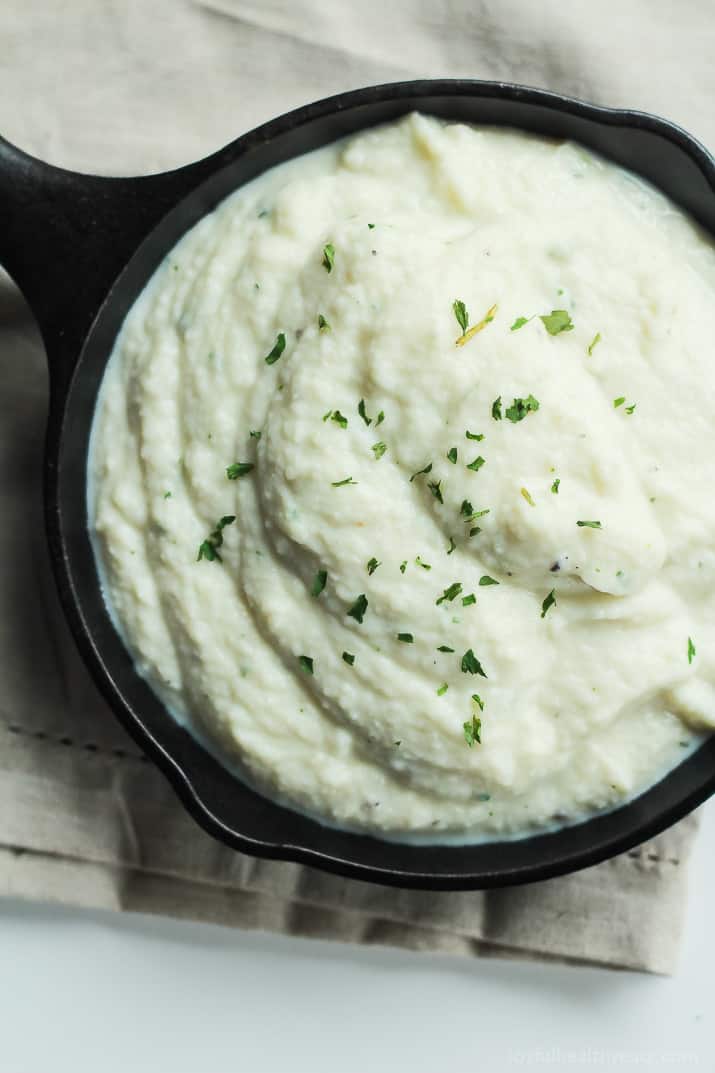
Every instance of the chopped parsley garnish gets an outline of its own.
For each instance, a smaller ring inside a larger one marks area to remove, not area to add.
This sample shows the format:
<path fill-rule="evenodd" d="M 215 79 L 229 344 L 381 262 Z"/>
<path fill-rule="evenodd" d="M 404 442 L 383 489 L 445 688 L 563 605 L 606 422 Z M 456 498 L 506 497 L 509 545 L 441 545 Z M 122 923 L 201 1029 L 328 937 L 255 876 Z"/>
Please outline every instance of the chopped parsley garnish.
<path fill-rule="evenodd" d="M 437 648 L 437 651 L 445 653 L 454 653 L 454 649 L 446 645 L 442 645 Z"/>
<path fill-rule="evenodd" d="M 384 411 L 380 410 L 378 413 L 376 420 L 376 427 L 378 426 L 384 421 L 385 417 Z"/>
<path fill-rule="evenodd" d="M 413 634 L 409 633 L 398 633 L 396 638 L 400 641 L 404 643 L 414 643 L 414 638 Z"/>
<path fill-rule="evenodd" d="M 461 512 L 466 518 L 471 519 L 473 515 L 473 506 L 471 502 L 465 499 L 462 503 L 460 508 Z"/>
<path fill-rule="evenodd" d="M 366 413 L 365 400 L 361 399 L 357 407 L 358 413 L 368 427 L 372 422 L 372 418 L 368 417 Z"/>
<path fill-rule="evenodd" d="M 367 562 L 367 569 L 368 575 L 372 575 L 381 564 L 382 563 L 373 557 Z"/>
<path fill-rule="evenodd" d="M 251 472 L 254 468 L 254 464 L 245 462 L 237 462 L 230 465 L 226 468 L 226 475 L 229 480 L 235 480 Z"/>
<path fill-rule="evenodd" d="M 463 329 L 463 333 L 456 341 L 456 346 L 463 346 L 479 332 L 483 330 L 487 325 L 493 321 L 497 310 L 497 304 L 491 306 L 483 318 L 475 325 L 468 329 L 467 328 L 469 317 L 463 302 L 455 302 L 453 306 L 458 322 Z"/>
<path fill-rule="evenodd" d="M 569 313 L 564 310 L 552 310 L 550 314 L 542 315 L 539 317 L 549 334 L 554 336 L 566 331 L 571 331 L 574 327 Z"/>
<path fill-rule="evenodd" d="M 449 538 L 449 545 L 447 550 L 447 554 L 450 555 L 456 548 L 456 543 L 451 535 Z"/>
<path fill-rule="evenodd" d="M 514 398 L 512 405 L 505 410 L 505 415 L 507 419 L 513 423 L 517 423 L 524 419 L 529 413 L 538 411 L 539 407 L 539 403 L 533 395 L 529 394 L 526 398 Z"/>
<path fill-rule="evenodd" d="M 491 414 L 494 420 L 502 420 L 502 414 L 501 405 L 502 401 L 500 395 L 493 403 L 491 409 Z"/>
<path fill-rule="evenodd" d="M 476 603 L 476 596 L 472 593 L 462 598 L 462 606 L 470 606 Z"/>
<path fill-rule="evenodd" d="M 441 486 L 441 480 L 436 482 L 428 482 L 428 487 L 432 494 L 438 501 L 441 505 L 444 503 L 443 497 L 440 486 Z"/>
<path fill-rule="evenodd" d="M 463 724 L 464 737 L 467 744 L 470 748 L 476 743 L 481 745 L 481 719 L 474 714 L 471 719 Z"/>
<path fill-rule="evenodd" d="M 621 406 L 625 403 L 626 399 L 624 396 L 614 398 L 613 403 L 613 408 L 617 408 Z"/>
<path fill-rule="evenodd" d="M 556 478 L 553 482 L 551 486 L 551 492 L 558 495 L 559 489 L 560 483 L 561 483 L 559 478 Z"/>
<path fill-rule="evenodd" d="M 384 442 L 380 441 L 372 445 L 371 449 L 375 455 L 375 459 L 378 460 L 383 457 L 383 456 L 388 450 L 387 446 Z"/>
<path fill-rule="evenodd" d="M 401 563 L 399 568 L 401 573 L 404 574 L 406 570 L 407 566 L 407 562 L 406 560 L 402 562 Z"/>
<path fill-rule="evenodd" d="M 347 485 L 357 485 L 358 482 L 354 481 L 352 477 L 348 477 L 344 479 L 336 482 L 331 482 L 333 487 L 339 487 Z"/>
<path fill-rule="evenodd" d="M 688 663 L 692 665 L 692 660 L 696 653 L 696 649 L 692 640 L 689 636 L 688 638 L 687 653 Z"/>
<path fill-rule="evenodd" d="M 316 597 L 322 593 L 326 586 L 327 580 L 327 571 L 323 569 L 318 571 L 315 575 L 311 589 L 311 596 Z"/>
<path fill-rule="evenodd" d="M 250 438 L 257 439 L 255 440 L 260 440 L 262 434 L 260 430 L 250 430 L 249 434 Z"/>
<path fill-rule="evenodd" d="M 469 529 L 469 536 L 470 538 L 478 534 L 482 531 L 480 526 L 475 526 Z"/>
<path fill-rule="evenodd" d="M 553 588 L 543 601 L 542 603 L 541 618 L 543 619 L 552 606 L 556 604 L 555 592 Z"/>
<path fill-rule="evenodd" d="M 172 494 L 172 492 L 170 491 L 166 491 L 164 494 L 163 498 L 166 499 L 171 498 Z"/>
<path fill-rule="evenodd" d="M 303 655 L 298 655 L 298 661 L 303 671 L 308 674 L 313 675 L 314 673 L 314 668 L 313 666 L 314 662 L 313 658 Z"/>
<path fill-rule="evenodd" d="M 461 659 L 461 669 L 463 673 L 477 674 L 487 678 L 480 662 L 470 647 Z"/>
<path fill-rule="evenodd" d="M 482 456 L 478 456 L 470 463 L 465 467 L 472 471 L 477 471 L 484 465 L 486 460 Z"/>
<path fill-rule="evenodd" d="M 420 566 L 423 569 L 428 571 L 432 569 L 431 565 L 423 561 L 419 555 L 418 555 L 415 560 L 416 565 Z"/>
<path fill-rule="evenodd" d="M 457 447 L 453 447 L 449 449 L 446 455 L 447 459 L 453 464 L 457 463 L 458 456 L 458 452 Z"/>
<path fill-rule="evenodd" d="M 322 313 L 320 313 L 317 318 L 318 322 L 318 326 L 320 331 L 330 331 L 331 327 L 330 325 Z"/>
<path fill-rule="evenodd" d="M 627 414 L 632 415 L 636 408 L 636 404 L 631 404 L 633 405 L 626 406 L 625 411 Z"/>
<path fill-rule="evenodd" d="M 482 575 L 478 583 L 480 587 L 492 586 L 501 584 L 497 580 L 488 575 Z"/>
<path fill-rule="evenodd" d="M 527 317 L 521 316 L 516 318 L 510 328 L 510 331 L 514 331 L 518 330 L 528 323 L 533 317 Z"/>
<path fill-rule="evenodd" d="M 437 696 L 443 696 L 447 691 L 449 687 L 447 683 L 442 683 L 436 691 Z"/>
<path fill-rule="evenodd" d="M 436 605 L 439 605 L 445 601 L 452 601 L 463 592 L 463 585 L 459 582 L 453 583 L 444 590 L 442 595 L 436 600 Z"/>
<path fill-rule="evenodd" d="M 524 486 L 519 490 L 522 496 L 527 502 L 530 506 L 534 507 L 535 503 L 531 495 L 528 490 Z"/>
<path fill-rule="evenodd" d="M 376 225 L 373 223 L 367 223 L 368 229 L 374 229 Z"/>
<path fill-rule="evenodd" d="M 265 358 L 265 362 L 270 365 L 271 365 L 278 361 L 285 349 L 286 345 L 286 338 L 284 333 L 280 332 L 277 336 L 275 344 L 269 353 Z"/>
<path fill-rule="evenodd" d="M 600 332 L 597 332 L 590 343 L 587 348 L 588 357 L 592 356 L 593 351 L 596 346 L 601 340 L 601 336 Z"/>
<path fill-rule="evenodd" d="M 335 257 L 335 251 L 334 247 L 331 243 L 327 243 L 323 248 L 323 256 L 322 263 L 324 268 L 330 273 L 333 269 Z"/>
<path fill-rule="evenodd" d="M 481 442 L 484 438 L 484 434 L 479 434 L 473 433 L 466 429 L 465 435 L 467 439 L 476 441 Z"/>
<path fill-rule="evenodd" d="M 485 706 L 483 701 L 478 694 L 472 694 L 471 697 L 472 701 L 478 706 L 481 711 L 483 711 Z"/>
<path fill-rule="evenodd" d="M 348 616 L 354 618 L 359 623 L 363 623 L 363 618 L 368 606 L 368 601 L 365 594 L 360 594 L 356 599 L 354 603 L 347 613 Z"/>
<path fill-rule="evenodd" d="M 343 661 L 347 663 L 348 665 L 353 666 L 355 662 L 355 655 L 346 651 L 343 651 L 342 656 Z"/>
<path fill-rule="evenodd" d="M 601 522 L 597 520 L 596 521 L 590 520 L 578 520 L 576 523 L 578 527 L 586 527 L 596 529 L 601 529 L 602 527 Z"/>
<path fill-rule="evenodd" d="M 464 302 L 460 300 L 455 300 L 453 303 L 453 309 L 455 317 L 463 333 L 466 332 L 469 322 L 469 315 Z"/>
<path fill-rule="evenodd" d="M 197 561 L 204 559 L 208 561 L 223 561 L 218 549 L 223 543 L 223 529 L 235 521 L 236 516 L 228 515 L 230 516 L 224 516 L 219 520 L 207 539 L 202 542 L 198 552 Z"/>
<path fill-rule="evenodd" d="M 422 469 L 413 473 L 410 479 L 410 484 L 415 480 L 417 476 L 430 473 L 432 469 L 432 464 L 431 462 Z"/>
<path fill-rule="evenodd" d="M 327 421 L 328 417 L 342 429 L 348 428 L 348 419 L 338 410 L 328 412 L 330 413 L 322 419 Z"/>

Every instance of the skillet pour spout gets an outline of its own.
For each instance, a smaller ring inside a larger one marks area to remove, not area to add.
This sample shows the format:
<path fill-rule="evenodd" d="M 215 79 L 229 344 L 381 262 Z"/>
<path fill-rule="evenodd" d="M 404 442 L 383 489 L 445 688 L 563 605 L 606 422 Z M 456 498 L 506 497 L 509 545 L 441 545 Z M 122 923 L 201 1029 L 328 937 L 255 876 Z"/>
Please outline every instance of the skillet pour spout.
<path fill-rule="evenodd" d="M 160 262 L 186 232 L 231 192 L 273 166 L 358 131 L 417 110 L 449 120 L 513 127 L 560 139 L 573 139 L 649 180 L 715 235 L 715 160 L 696 140 L 677 126 L 645 113 L 601 108 L 541 90 L 501 83 L 459 80 L 427 80 L 368 87 L 305 106 L 255 129 L 206 159 L 164 174 L 130 178 L 107 178 L 77 174 L 42 163 L 0 138 L 0 261 L 21 288 L 39 323 L 49 361 L 51 397 L 45 456 L 45 512 L 50 554 L 62 604 L 83 659 L 121 723 L 170 781 L 189 812 L 211 834 L 244 853 L 305 863 L 347 876 L 397 886 L 436 889 L 487 888 L 544 879 L 591 865 L 651 838 L 701 803 L 715 790 L 715 738 L 708 739 L 656 785 L 619 808 L 568 827 L 518 839 L 458 845 L 393 842 L 327 827 L 262 795 L 231 774 L 173 719 L 139 674 L 112 623 L 103 598 L 88 529 L 87 472 L 91 424 L 104 370 L 125 317 Z"/>

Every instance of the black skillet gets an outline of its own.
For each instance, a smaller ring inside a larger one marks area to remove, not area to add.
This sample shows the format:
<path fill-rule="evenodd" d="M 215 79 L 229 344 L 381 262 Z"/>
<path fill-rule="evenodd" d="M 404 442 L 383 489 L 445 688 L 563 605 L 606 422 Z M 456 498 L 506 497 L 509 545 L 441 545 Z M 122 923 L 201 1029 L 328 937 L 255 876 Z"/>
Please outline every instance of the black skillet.
<path fill-rule="evenodd" d="M 522 840 L 467 846 L 413 846 L 329 829 L 263 797 L 237 780 L 176 724 L 137 673 L 109 619 L 101 594 L 87 527 L 86 469 L 90 426 L 103 371 L 123 319 L 152 273 L 182 235 L 231 191 L 268 168 L 342 136 L 416 110 L 454 120 L 510 126 L 577 141 L 649 179 L 715 234 L 715 160 L 691 136 L 672 124 L 643 113 L 604 109 L 535 89 L 486 81 L 415 81 L 367 88 L 309 105 L 261 126 L 204 160 L 167 174 L 117 179 L 76 174 L 41 163 L 0 139 L 0 261 L 18 283 L 39 322 L 49 360 L 51 392 L 45 463 L 46 520 L 51 557 L 63 607 L 83 657 L 122 724 L 170 780 L 187 809 L 208 832 L 236 848 L 255 855 L 299 861 L 353 877 L 399 886 L 447 889 L 491 887 L 548 878 L 599 862 L 655 835 L 704 801 L 715 789 L 715 736 L 709 739 L 655 786 L 623 807 L 574 826 Z"/>

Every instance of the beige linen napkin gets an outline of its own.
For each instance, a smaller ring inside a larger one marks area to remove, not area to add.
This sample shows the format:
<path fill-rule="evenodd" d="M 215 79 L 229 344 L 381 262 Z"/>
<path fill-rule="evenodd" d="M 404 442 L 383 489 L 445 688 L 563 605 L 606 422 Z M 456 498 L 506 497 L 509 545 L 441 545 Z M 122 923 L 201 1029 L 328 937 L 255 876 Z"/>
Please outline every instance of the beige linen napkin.
<path fill-rule="evenodd" d="M 46 380 L 42 347 L 28 311 L 9 281 L 1 279 L 0 292 L 0 893 L 98 907 L 155 912 L 298 934 L 450 952 L 559 958 L 663 972 L 673 968 L 685 904 L 685 866 L 697 823 L 692 817 L 641 849 L 573 876 L 523 888 L 485 893 L 439 893 L 398 891 L 328 876 L 300 866 L 245 858 L 210 839 L 187 817 L 164 780 L 110 716 L 78 660 L 57 605 L 44 542 L 40 487 Z M 264 119 L 315 97 L 372 82 L 413 77 L 468 76 L 528 82 L 605 103 L 659 111 L 687 126 L 706 143 L 715 143 L 713 114 L 715 30 L 710 0 L 617 2 L 501 0 L 491 3 L 466 0 L 359 0 L 75 0 L 68 6 L 37 0 L 5 0 L 0 11 L 0 132 L 26 149 L 67 167 L 119 174 L 163 169 L 204 155 Z"/>

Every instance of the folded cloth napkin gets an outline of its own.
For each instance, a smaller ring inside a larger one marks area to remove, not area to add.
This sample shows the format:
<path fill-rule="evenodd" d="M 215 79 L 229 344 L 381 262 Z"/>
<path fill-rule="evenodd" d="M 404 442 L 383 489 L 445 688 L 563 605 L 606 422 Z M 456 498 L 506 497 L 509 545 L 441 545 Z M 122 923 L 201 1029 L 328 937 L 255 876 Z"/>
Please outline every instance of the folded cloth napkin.
<path fill-rule="evenodd" d="M 298 865 L 253 860 L 215 843 L 188 818 L 165 781 L 113 720 L 78 660 L 59 611 L 47 560 L 41 510 L 41 453 L 46 404 L 46 378 L 42 346 L 28 310 L 9 280 L 0 281 L 0 893 L 95 907 L 146 911 L 298 934 L 455 953 L 558 958 L 659 972 L 673 968 L 685 904 L 686 861 L 697 825 L 693 816 L 637 851 L 569 877 L 511 890 L 461 893 L 398 891 L 326 875 Z M 202 156 L 264 119 L 318 96 L 372 82 L 413 77 L 454 76 L 493 78 L 537 84 L 604 103 L 658 111 L 686 125 L 706 143 L 715 141 L 713 116 L 715 27 L 709 0 L 693 0 L 676 8 L 667 0 L 633 0 L 632 4 L 512 0 L 393 1 L 297 0 L 76 0 L 62 16 L 41 0 L 5 0 L 0 15 L 4 59 L 0 71 L 0 131 L 41 158 L 72 168 L 119 174 L 163 169 Z"/>

